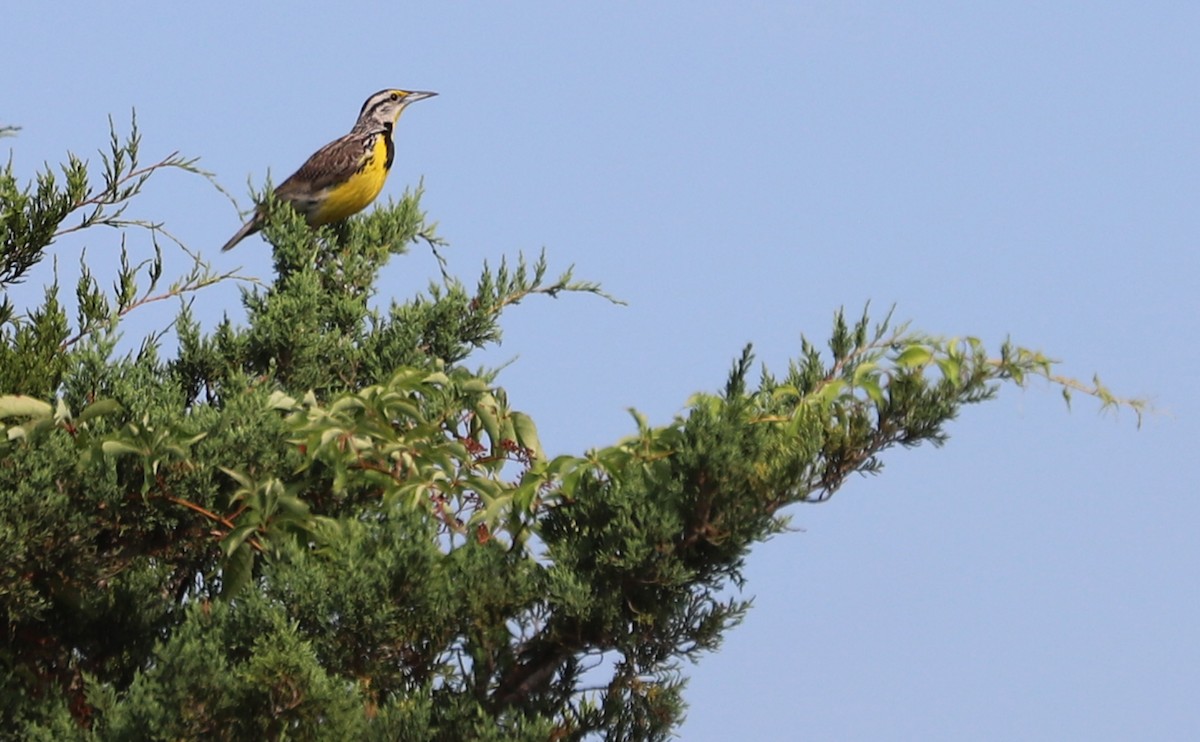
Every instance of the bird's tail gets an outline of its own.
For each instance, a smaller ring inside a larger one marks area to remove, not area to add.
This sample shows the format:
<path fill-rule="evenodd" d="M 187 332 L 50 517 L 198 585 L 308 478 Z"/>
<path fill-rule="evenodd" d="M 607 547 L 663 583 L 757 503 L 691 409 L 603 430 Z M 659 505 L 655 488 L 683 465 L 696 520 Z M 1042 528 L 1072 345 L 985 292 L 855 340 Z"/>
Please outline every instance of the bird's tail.
<path fill-rule="evenodd" d="M 260 230 L 262 225 L 261 215 L 257 213 L 239 229 L 221 249 L 222 251 L 226 251 L 230 250 L 246 237 Z"/>

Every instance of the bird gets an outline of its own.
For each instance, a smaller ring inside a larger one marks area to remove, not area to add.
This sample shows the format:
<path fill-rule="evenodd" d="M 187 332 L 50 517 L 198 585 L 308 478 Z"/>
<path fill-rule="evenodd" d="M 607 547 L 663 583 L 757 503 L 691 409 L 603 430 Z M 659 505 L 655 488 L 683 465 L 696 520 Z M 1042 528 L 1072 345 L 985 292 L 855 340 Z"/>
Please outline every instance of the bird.
<path fill-rule="evenodd" d="M 370 96 L 365 102 L 351 131 L 319 149 L 293 174 L 275 188 L 275 197 L 292 205 L 314 227 L 340 221 L 366 208 L 380 193 L 395 157 L 393 130 L 400 115 L 410 103 L 436 96 L 434 92 L 385 89 Z M 260 230 L 265 223 L 265 214 L 261 206 L 221 249 L 229 251 L 246 237 Z"/>

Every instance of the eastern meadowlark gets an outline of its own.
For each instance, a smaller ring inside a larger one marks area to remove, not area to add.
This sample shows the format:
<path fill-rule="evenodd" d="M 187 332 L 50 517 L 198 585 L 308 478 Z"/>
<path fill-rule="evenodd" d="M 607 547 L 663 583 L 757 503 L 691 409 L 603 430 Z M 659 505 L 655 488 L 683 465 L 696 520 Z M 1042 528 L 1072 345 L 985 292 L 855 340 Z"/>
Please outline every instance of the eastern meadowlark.
<path fill-rule="evenodd" d="M 394 160 L 395 148 L 392 136 L 395 123 L 408 104 L 437 95 L 432 92 L 387 89 L 374 94 L 366 100 L 350 133 L 320 148 L 302 166 L 275 189 L 275 197 L 289 203 L 304 216 L 310 226 L 318 226 L 342 220 L 364 209 L 379 195 Z M 222 247 L 222 251 L 230 250 L 246 237 L 260 230 L 264 222 L 264 212 L 259 208 L 250 220 Z"/>

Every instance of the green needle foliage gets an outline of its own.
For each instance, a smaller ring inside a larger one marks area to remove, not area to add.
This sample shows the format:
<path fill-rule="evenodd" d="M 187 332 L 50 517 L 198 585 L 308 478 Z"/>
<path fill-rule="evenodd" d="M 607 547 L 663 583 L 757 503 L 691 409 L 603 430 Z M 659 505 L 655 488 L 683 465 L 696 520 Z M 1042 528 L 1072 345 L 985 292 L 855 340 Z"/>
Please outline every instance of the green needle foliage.
<path fill-rule="evenodd" d="M 369 307 L 381 267 L 417 240 L 442 247 L 415 193 L 342 224 L 313 231 L 289 207 L 266 200 L 276 277 L 268 283 L 212 270 L 199 255 L 168 239 L 187 267 L 165 286 L 161 224 L 124 219 L 123 208 L 164 168 L 207 175 L 176 155 L 142 166 L 135 128 L 128 138 L 113 136 L 97 183 L 87 162 L 71 155 L 59 178 L 49 170 L 22 187 L 9 167 L 0 174 L 0 286 L 26 279 L 56 238 L 103 225 L 121 261 L 104 260 L 106 289 L 84 257 L 70 317 L 55 279 L 35 307 L 2 306 L 0 339 L 0 737 L 26 739 L 642 740 L 668 738 L 684 716 L 684 663 L 715 649 L 749 607 L 735 596 L 750 547 L 786 529 L 788 505 L 826 500 L 854 473 L 877 472 L 885 449 L 945 441 L 945 426 L 963 406 L 993 398 L 999 385 L 1043 377 L 1062 388 L 1142 411 L 1099 387 L 1060 377 L 1044 355 L 1008 344 L 990 354 L 979 340 L 930 337 L 891 322 L 836 315 L 827 349 L 805 342 L 785 375 L 752 374 L 751 349 L 740 354 L 720 392 L 693 396 L 682 415 L 658 428 L 635 413 L 634 435 L 586 454 L 547 459 L 532 420 L 512 407 L 492 372 L 472 372 L 464 365 L 474 350 L 499 340 L 503 310 L 535 294 L 603 293 L 567 273 L 551 280 L 544 259 L 486 268 L 473 289 L 448 275 L 420 295 L 380 310 Z M 242 281 L 246 320 L 202 328 L 190 309 L 197 292 L 222 281 Z M 167 298 L 180 304 L 172 324 L 149 335 L 134 352 L 118 353 L 119 331 L 131 313 Z M 124 238 L 149 234 L 155 258 L 131 264 Z"/>

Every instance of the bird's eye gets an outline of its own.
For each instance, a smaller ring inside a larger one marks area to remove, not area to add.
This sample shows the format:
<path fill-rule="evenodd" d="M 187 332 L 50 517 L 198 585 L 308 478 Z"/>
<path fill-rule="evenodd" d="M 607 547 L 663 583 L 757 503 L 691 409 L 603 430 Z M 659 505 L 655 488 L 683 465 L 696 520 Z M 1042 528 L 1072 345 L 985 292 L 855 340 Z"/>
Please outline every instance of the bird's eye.
<path fill-rule="evenodd" d="M 393 92 L 392 94 L 391 92 L 390 98 L 393 102 L 399 99 L 399 95 L 397 93 Z"/>

